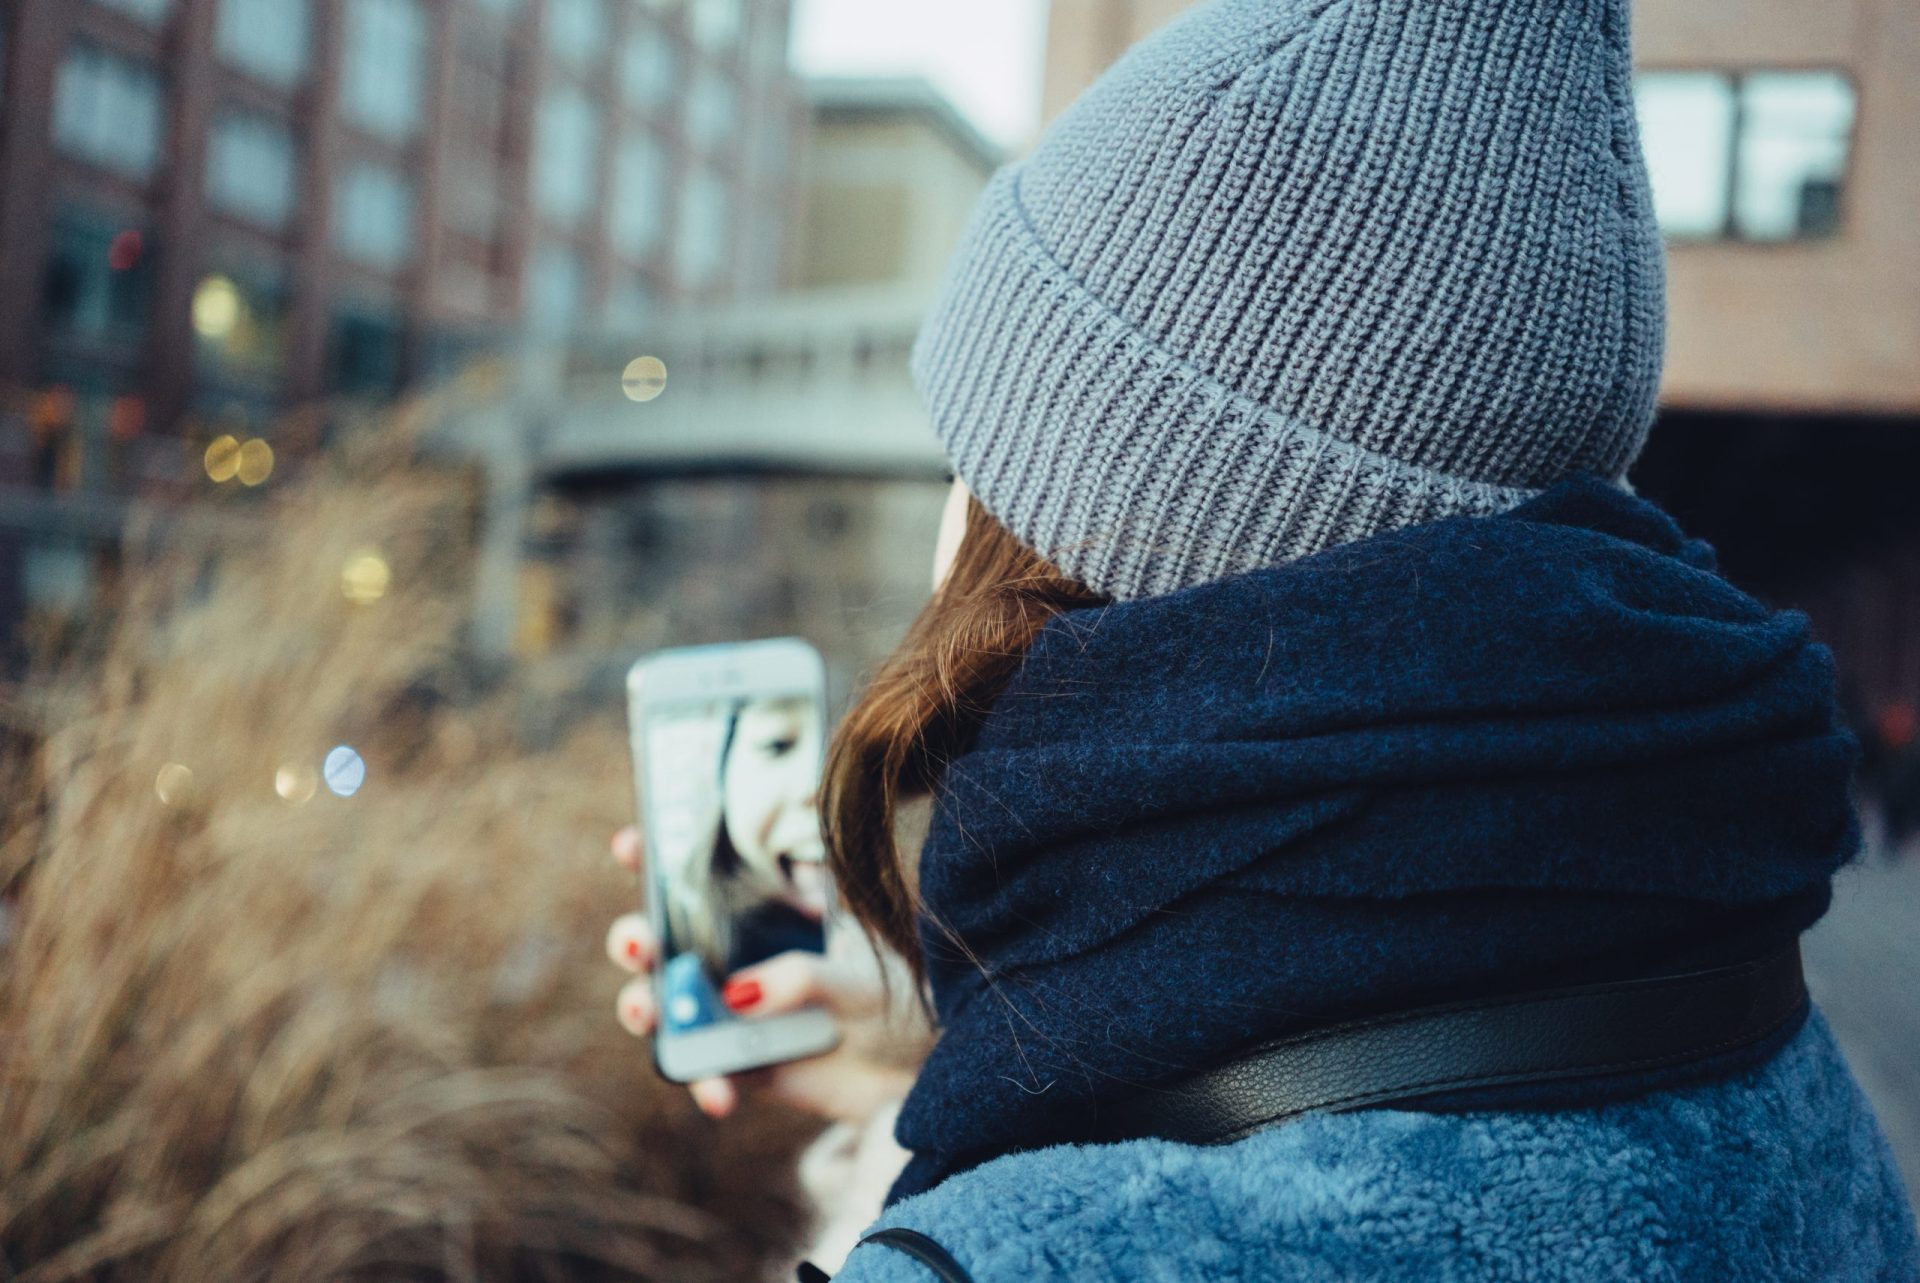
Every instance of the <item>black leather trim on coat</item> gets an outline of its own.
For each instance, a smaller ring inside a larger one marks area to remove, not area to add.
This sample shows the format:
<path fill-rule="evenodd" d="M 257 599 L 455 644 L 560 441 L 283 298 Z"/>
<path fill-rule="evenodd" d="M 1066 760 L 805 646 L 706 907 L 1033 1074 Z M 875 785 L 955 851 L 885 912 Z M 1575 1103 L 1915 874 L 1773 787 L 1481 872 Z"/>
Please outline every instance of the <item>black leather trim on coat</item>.
<path fill-rule="evenodd" d="M 1684 1065 L 1763 1041 L 1801 1014 L 1807 999 L 1797 942 L 1762 958 L 1701 971 L 1460 1002 L 1323 1027 L 1267 1044 L 1209 1070 L 1143 1092 L 1107 1114 L 1097 1140 L 1110 1141 L 1153 1137 L 1197 1144 L 1225 1144 L 1312 1111 L 1338 1112 L 1416 1102 L 1423 1097 L 1477 1087 L 1595 1077 Z"/>
<path fill-rule="evenodd" d="M 1217 1067 L 1142 1093 L 1108 1115 L 1098 1141 L 1158 1138 L 1193 1144 L 1226 1144 L 1310 1112 L 1337 1112 L 1418 1102 L 1422 1098 L 1475 1087 L 1623 1074 L 1702 1061 L 1765 1040 L 1802 1014 L 1809 1002 L 1797 942 L 1763 957 L 1712 969 L 1444 1004 L 1328 1026 L 1269 1043 Z M 936 1241 L 912 1229 L 892 1227 L 873 1231 L 855 1246 L 887 1246 L 919 1260 L 942 1283 L 973 1283 L 968 1273 Z M 798 1283 L 830 1283 L 824 1271 L 803 1262 Z"/>

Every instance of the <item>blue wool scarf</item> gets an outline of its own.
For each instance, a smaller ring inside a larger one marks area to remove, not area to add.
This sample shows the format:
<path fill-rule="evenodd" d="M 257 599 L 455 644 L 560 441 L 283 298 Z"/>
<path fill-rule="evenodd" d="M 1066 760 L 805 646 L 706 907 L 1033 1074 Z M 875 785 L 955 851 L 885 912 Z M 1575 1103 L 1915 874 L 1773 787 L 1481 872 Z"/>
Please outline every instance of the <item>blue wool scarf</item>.
<path fill-rule="evenodd" d="M 1652 506 L 1598 480 L 1574 479 L 1503 516 L 1441 520 L 1174 594 L 1063 615 L 1044 630 L 970 749 L 946 769 L 922 856 L 923 938 L 941 1037 L 902 1112 L 898 1136 L 915 1156 L 893 1191 L 896 1201 L 995 1156 L 1090 1135 L 1103 1105 L 1276 1035 L 1379 1011 L 1707 961 L 1789 939 L 1825 911 L 1831 875 L 1859 846 L 1847 785 L 1855 747 L 1836 717 L 1833 662 L 1798 613 L 1770 610 L 1717 575 L 1712 553 Z M 1482 1093 L 1457 1103 L 1478 1108 L 1574 1105 L 1663 1084 L 1610 1081 Z M 1767 1046 L 1714 1071 L 1736 1073 L 1774 1050 Z"/>

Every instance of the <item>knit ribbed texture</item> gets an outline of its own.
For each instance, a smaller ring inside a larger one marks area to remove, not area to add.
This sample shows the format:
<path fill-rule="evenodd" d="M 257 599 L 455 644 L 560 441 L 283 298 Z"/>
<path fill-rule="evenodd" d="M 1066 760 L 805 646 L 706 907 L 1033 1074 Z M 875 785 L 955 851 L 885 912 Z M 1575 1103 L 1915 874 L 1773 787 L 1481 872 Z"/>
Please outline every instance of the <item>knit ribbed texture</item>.
<path fill-rule="evenodd" d="M 1088 585 L 1122 599 L 1159 594 L 1441 516 L 1505 511 L 1570 473 L 1622 479 L 1650 425 L 1663 348 L 1663 264 L 1633 112 L 1626 0 L 1214 0 L 1134 48 L 1060 117 L 1028 157 L 991 180 L 913 352 L 914 375 L 959 476 L 1016 535 Z"/>

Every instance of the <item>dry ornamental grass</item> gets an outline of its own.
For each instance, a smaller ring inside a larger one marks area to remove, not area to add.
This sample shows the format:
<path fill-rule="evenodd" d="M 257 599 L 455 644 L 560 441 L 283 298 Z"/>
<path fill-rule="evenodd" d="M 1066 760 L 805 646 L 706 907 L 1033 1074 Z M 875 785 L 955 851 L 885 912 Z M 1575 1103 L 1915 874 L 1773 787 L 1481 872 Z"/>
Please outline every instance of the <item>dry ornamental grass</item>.
<path fill-rule="evenodd" d="M 701 1118 L 611 1018 L 617 978 L 599 953 L 605 922 L 637 901 L 605 856 L 606 836 L 631 808 L 624 748 L 613 718 L 540 755 L 514 747 L 505 677 L 482 696 L 458 646 L 473 539 L 473 497 L 464 477 L 419 467 L 396 445 L 321 461 L 246 517 L 175 528 L 157 553 L 128 552 L 121 602 L 82 677 L 40 681 L 7 697 L 7 721 L 33 728 L 31 755 L 10 762 L 0 881 L 16 897 L 12 937 L 0 957 L 0 1279 L 196 1283 L 256 1280 L 724 1280 L 760 1278 L 800 1228 L 788 1171 L 806 1125 L 767 1109 L 719 1126 Z M 343 799 L 318 776 L 326 752 L 350 743 L 366 761 L 365 787 Z"/>

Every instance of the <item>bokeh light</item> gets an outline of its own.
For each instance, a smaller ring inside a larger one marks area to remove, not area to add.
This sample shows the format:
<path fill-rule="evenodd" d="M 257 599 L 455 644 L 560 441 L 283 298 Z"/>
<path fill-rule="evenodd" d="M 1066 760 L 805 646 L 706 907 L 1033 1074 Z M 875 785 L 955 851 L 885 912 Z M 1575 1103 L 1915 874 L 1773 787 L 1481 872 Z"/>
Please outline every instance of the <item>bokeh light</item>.
<path fill-rule="evenodd" d="M 358 752 L 349 746 L 341 744 L 329 751 L 323 762 L 322 774 L 328 790 L 342 798 L 351 797 L 358 792 L 365 782 L 366 768 L 364 760 Z"/>
<path fill-rule="evenodd" d="M 155 792 L 161 802 L 167 805 L 178 805 L 185 801 L 193 786 L 193 773 L 186 765 L 176 762 L 168 762 L 159 769 L 155 782 Z"/>
<path fill-rule="evenodd" d="M 629 400 L 636 402 L 647 402 L 659 396 L 665 389 L 667 372 L 664 362 L 656 356 L 647 355 L 636 358 L 627 365 L 623 373 L 622 384 L 624 393 Z"/>
<path fill-rule="evenodd" d="M 115 235 L 109 246 L 108 261 L 110 269 L 117 272 L 130 271 L 139 264 L 144 254 L 144 237 L 140 231 L 133 229 L 124 229 Z"/>
<path fill-rule="evenodd" d="M 258 486 L 266 481 L 271 474 L 274 466 L 274 454 L 269 444 L 262 439 L 253 438 L 238 447 L 236 472 L 241 484 L 250 487 Z"/>
<path fill-rule="evenodd" d="M 122 396 L 113 401 L 109 416 L 109 432 L 113 439 L 121 441 L 131 440 L 143 431 L 146 421 L 147 408 L 144 400 L 136 396 Z"/>
<path fill-rule="evenodd" d="M 239 325 L 244 304 L 239 288 L 230 278 L 213 274 L 203 279 L 195 290 L 191 307 L 192 324 L 198 334 L 210 340 L 219 341 L 229 338 Z"/>
<path fill-rule="evenodd" d="M 44 435 L 65 427 L 71 422 L 77 405 L 77 398 L 71 389 L 62 384 L 48 389 L 35 398 L 31 418 L 35 433 Z"/>
<path fill-rule="evenodd" d="M 342 594 L 357 605 L 370 605 L 384 597 L 391 583 L 391 568 L 381 553 L 373 549 L 362 549 L 349 556 L 343 565 L 341 573 Z"/>
<path fill-rule="evenodd" d="M 200 461 L 207 471 L 207 477 L 214 481 L 230 481 L 240 472 L 240 441 L 230 434 L 224 432 L 207 443 L 206 453 L 200 456 Z"/>
<path fill-rule="evenodd" d="M 296 805 L 304 804 L 315 795 L 318 785 L 318 774 L 311 765 L 303 763 L 287 763 L 279 767 L 275 776 L 275 791 L 284 800 Z"/>

